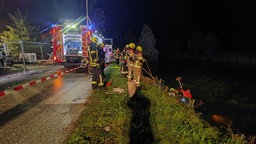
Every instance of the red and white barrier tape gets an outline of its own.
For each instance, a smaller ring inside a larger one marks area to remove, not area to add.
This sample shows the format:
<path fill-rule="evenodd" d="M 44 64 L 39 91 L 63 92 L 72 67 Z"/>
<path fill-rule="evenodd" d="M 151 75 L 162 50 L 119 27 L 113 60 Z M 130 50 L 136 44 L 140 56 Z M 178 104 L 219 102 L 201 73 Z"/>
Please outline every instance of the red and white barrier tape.
<path fill-rule="evenodd" d="M 22 85 L 17 86 L 12 89 L 3 91 L 0 91 L 0 97 L 7 95 L 15 91 L 18 91 L 24 89 L 26 87 L 34 85 L 48 80 L 51 79 L 64 75 L 66 73 L 68 73 L 79 68 L 80 67 L 75 67 L 77 68 L 73 68 L 65 71 L 66 72 L 62 72 L 46 77 L 44 77 L 38 80 L 29 82 L 29 83 Z"/>

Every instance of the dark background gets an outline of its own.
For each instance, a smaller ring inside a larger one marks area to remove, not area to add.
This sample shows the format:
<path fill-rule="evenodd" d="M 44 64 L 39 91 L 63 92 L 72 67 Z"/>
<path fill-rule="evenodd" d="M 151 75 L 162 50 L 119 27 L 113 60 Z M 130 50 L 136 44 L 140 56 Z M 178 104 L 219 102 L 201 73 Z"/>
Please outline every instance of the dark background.
<path fill-rule="evenodd" d="M 192 37 L 193 32 L 198 31 L 204 33 L 214 32 L 217 37 L 217 51 L 245 53 L 255 53 L 256 23 L 256 1 L 239 0 L 227 1 L 212 1 L 196 0 L 192 1 L 188 0 L 172 0 L 163 2 L 158 0 L 98 0 L 97 6 L 104 10 L 106 15 L 106 21 L 105 25 L 106 29 L 104 33 L 105 37 L 111 37 L 115 38 L 128 33 L 134 37 L 131 40 L 137 41 L 140 35 L 140 32 L 144 24 L 148 24 L 155 35 L 157 43 L 157 49 L 167 51 L 174 49 L 185 50 L 187 46 L 187 42 Z M 9 12 L 13 13 L 18 8 L 25 14 L 27 14 L 32 22 L 42 25 L 42 28 L 59 21 L 51 16 L 52 11 L 50 6 L 53 2 L 59 0 L 48 0 L 44 1 L 38 0 L 16 0 L 14 1 L 0 0 L 0 27 L 2 31 L 9 21 L 5 12 Z M 117 47 L 126 45 L 123 41 L 116 41 Z M 65 12 L 65 7 L 63 9 Z"/>

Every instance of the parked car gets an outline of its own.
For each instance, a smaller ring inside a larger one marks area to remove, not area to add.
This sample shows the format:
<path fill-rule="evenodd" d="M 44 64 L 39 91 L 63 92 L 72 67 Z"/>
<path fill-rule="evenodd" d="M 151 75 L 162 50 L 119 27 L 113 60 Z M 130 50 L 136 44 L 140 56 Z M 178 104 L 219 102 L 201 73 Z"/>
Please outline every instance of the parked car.
<path fill-rule="evenodd" d="M 5 51 L 0 49 L 0 69 L 1 71 L 4 67 L 5 66 L 13 66 L 14 62 L 13 58 L 9 56 L 6 55 Z"/>

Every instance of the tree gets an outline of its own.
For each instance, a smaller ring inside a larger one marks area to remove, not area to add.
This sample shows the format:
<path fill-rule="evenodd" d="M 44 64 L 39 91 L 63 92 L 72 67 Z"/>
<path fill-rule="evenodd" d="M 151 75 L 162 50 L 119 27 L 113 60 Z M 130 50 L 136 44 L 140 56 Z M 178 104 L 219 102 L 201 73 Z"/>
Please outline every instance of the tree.
<path fill-rule="evenodd" d="M 159 52 L 158 51 L 156 48 L 156 40 L 154 35 L 151 29 L 148 25 L 144 24 L 144 25 L 141 32 L 141 37 L 140 35 L 138 45 L 141 45 L 143 49 L 143 56 L 146 60 L 146 64 L 148 69 L 149 70 L 153 73 L 155 73 L 157 71 L 158 55 Z"/>
<path fill-rule="evenodd" d="M 146 57 L 148 61 L 157 62 L 158 60 L 158 53 L 159 53 L 155 46 L 156 46 L 156 40 L 154 35 L 151 29 L 148 25 L 144 24 L 143 28 L 141 32 L 141 36 L 140 36 L 138 44 L 142 46 L 143 48 L 143 53 L 144 57 Z"/>
<path fill-rule="evenodd" d="M 5 43 L 8 45 L 8 51 L 11 55 L 15 57 L 19 55 L 20 51 L 20 46 L 19 42 L 20 40 L 27 41 L 33 41 L 37 39 L 38 31 L 39 33 L 39 28 L 30 24 L 30 23 L 28 20 L 28 16 L 26 15 L 22 15 L 18 8 L 17 11 L 14 15 L 10 13 L 8 13 L 9 18 L 10 18 L 13 23 L 10 25 L 6 25 L 7 29 L 7 30 L 0 33 L 0 39 Z"/>

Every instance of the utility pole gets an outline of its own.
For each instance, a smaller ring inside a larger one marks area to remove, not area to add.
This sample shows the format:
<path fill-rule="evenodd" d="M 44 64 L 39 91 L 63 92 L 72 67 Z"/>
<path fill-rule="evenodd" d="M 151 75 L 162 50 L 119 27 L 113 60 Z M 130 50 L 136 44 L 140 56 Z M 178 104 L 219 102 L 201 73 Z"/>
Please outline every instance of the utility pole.
<path fill-rule="evenodd" d="M 88 0 L 86 0 L 86 26 L 88 27 L 89 16 L 88 15 Z"/>
<path fill-rule="evenodd" d="M 23 59 L 24 70 L 22 71 L 26 72 L 26 64 L 25 59 L 24 48 L 23 41 L 21 39 L 19 42 L 21 46 L 22 55 Z"/>
<path fill-rule="evenodd" d="M 88 28 L 89 23 L 91 26 L 92 24 L 89 17 L 89 5 L 88 0 L 86 0 L 86 25 Z"/>

